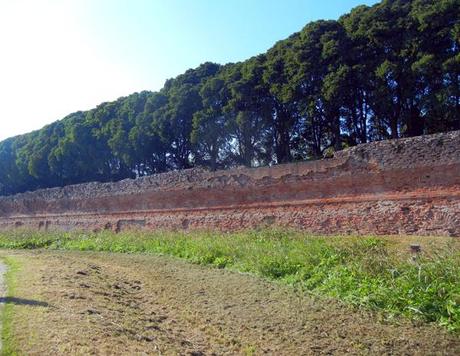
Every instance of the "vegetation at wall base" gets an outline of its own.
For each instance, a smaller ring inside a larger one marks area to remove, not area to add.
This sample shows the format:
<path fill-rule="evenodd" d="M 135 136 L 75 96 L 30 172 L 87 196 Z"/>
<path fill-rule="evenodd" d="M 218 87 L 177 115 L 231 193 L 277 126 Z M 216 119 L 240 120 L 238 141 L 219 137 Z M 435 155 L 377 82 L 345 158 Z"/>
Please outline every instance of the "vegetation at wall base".
<path fill-rule="evenodd" d="M 434 133 L 460 129 L 460 0 L 384 0 L 373 6 L 359 6 L 337 20 L 311 22 L 298 32 L 279 42 L 266 52 L 242 62 L 223 65 L 208 62 L 167 81 L 159 92 L 145 91 L 102 104 L 89 111 L 72 113 L 63 119 L 36 131 L 0 142 L 0 196 L 38 189 L 94 181 L 113 181 L 198 166 L 212 169 L 233 167 L 238 165 L 257 166 L 320 158 L 342 148 L 372 141 Z"/>
<path fill-rule="evenodd" d="M 422 253 L 414 257 L 409 250 L 409 242 L 416 239 L 407 237 L 352 237 L 344 236 L 332 237 L 312 236 L 301 232 L 272 229 L 231 233 L 195 232 L 126 232 L 115 234 L 111 232 L 91 233 L 30 232 L 22 231 L 0 232 L 0 248 L 19 249 L 30 249 L 41 248 L 59 250 L 102 251 L 122 253 L 144 253 L 163 254 L 185 259 L 194 263 L 254 274 L 269 279 L 291 284 L 309 293 L 336 298 L 350 304 L 382 312 L 385 317 L 402 316 L 421 322 L 434 322 L 454 332 L 460 332 L 460 240 L 453 238 L 418 238 L 422 243 Z"/>

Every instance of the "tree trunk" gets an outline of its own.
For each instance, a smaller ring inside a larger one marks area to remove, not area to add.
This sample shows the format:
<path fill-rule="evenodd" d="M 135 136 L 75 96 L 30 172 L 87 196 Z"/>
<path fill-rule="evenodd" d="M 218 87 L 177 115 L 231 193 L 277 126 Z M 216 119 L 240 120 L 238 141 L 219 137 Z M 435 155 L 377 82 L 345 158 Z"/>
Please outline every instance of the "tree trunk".
<path fill-rule="evenodd" d="M 275 152 L 277 160 L 277 163 L 286 163 L 292 161 L 292 157 L 290 149 L 290 141 L 289 124 L 290 118 L 288 114 L 282 110 L 277 110 L 277 116 L 275 124 Z"/>
<path fill-rule="evenodd" d="M 342 148 L 342 143 L 340 127 L 340 119 L 339 115 L 335 115 L 335 116 L 332 120 L 332 132 L 334 144 L 334 150 L 339 152 Z"/>
<path fill-rule="evenodd" d="M 422 117 L 421 118 L 420 113 L 419 111 L 415 105 L 411 105 L 409 116 L 407 124 L 407 136 L 411 137 L 416 136 L 422 135 L 424 132 L 424 121 Z"/>

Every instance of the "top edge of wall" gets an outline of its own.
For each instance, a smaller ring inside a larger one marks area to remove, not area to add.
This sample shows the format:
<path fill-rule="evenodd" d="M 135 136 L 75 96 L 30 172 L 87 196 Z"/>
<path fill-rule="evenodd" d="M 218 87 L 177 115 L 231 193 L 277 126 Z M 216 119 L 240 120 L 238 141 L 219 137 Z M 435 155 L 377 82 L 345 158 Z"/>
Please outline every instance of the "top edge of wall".
<path fill-rule="evenodd" d="M 363 170 L 379 171 L 401 169 L 420 166 L 438 166 L 460 163 L 460 130 L 452 132 L 391 140 L 380 141 L 362 144 L 336 152 L 333 158 L 313 161 L 307 161 L 255 168 L 239 167 L 226 170 L 212 171 L 201 168 L 195 168 L 178 171 L 174 171 L 138 178 L 106 183 L 93 182 L 54 188 L 43 189 L 35 191 L 0 197 L 0 201 L 24 199 L 44 199 L 79 198 L 96 195 L 103 196 L 125 194 L 137 194 L 143 191 L 189 189 L 193 187 L 205 188 L 214 186 L 238 186 L 251 185 L 271 179 L 277 179 L 288 176 L 298 176 L 319 175 L 331 177 L 342 174 Z"/>

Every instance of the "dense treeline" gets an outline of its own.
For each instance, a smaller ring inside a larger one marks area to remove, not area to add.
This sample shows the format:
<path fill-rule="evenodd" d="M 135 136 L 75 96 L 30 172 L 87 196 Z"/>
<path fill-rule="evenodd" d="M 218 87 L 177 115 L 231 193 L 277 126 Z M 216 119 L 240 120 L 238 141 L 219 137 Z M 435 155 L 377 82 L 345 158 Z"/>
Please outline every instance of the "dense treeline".
<path fill-rule="evenodd" d="M 74 113 L 37 131 L 0 142 L 0 194 L 8 194 L 41 188 L 91 181 L 110 181 L 196 166 L 207 166 L 213 169 L 242 165 L 255 166 L 319 158 L 324 152 L 371 141 L 460 129 L 460 0 L 385 0 L 371 7 L 359 6 L 336 21 L 318 21 L 307 24 L 301 31 L 278 43 L 265 53 L 240 63 L 223 65 L 205 63 L 167 81 L 159 92 L 141 92 L 101 105 L 91 111 Z"/>

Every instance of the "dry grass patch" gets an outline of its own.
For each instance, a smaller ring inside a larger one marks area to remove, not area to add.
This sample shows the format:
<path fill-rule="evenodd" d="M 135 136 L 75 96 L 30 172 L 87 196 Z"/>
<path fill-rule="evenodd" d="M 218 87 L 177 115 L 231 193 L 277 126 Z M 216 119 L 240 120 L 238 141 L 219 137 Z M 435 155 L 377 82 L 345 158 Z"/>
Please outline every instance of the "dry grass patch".
<path fill-rule="evenodd" d="M 170 258 L 150 255 L 52 251 L 2 251 L 1 255 L 21 266 L 14 276 L 16 286 L 11 297 L 38 302 L 34 304 L 12 303 L 11 324 L 11 340 L 20 354 L 95 354 L 99 355 L 120 354 L 183 354 L 196 355 L 219 354 L 258 354 L 267 353 L 288 355 L 325 353 L 358 354 L 368 353 L 379 354 L 437 353 L 456 354 L 460 349 L 460 339 L 436 327 L 398 319 L 392 322 L 380 319 L 379 315 L 352 308 L 330 299 L 313 297 L 286 285 L 271 282 L 247 275 L 219 269 L 211 269 Z"/>

